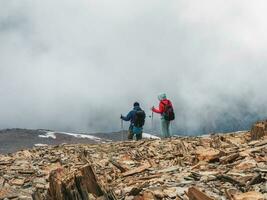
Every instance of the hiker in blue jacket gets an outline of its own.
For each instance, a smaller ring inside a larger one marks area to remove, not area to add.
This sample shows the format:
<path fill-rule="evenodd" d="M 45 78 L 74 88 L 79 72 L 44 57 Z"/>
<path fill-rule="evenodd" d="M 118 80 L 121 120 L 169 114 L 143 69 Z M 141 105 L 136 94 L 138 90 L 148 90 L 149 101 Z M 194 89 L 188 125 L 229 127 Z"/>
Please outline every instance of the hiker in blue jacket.
<path fill-rule="evenodd" d="M 125 116 L 121 115 L 121 119 L 125 121 L 130 121 L 130 124 L 128 134 L 128 139 L 131 140 L 132 140 L 134 135 L 136 135 L 136 140 L 141 140 L 142 138 L 143 126 L 144 126 L 146 114 L 145 113 L 140 107 L 140 105 L 137 101 L 136 103 L 135 101 L 133 110 L 132 110 Z"/>

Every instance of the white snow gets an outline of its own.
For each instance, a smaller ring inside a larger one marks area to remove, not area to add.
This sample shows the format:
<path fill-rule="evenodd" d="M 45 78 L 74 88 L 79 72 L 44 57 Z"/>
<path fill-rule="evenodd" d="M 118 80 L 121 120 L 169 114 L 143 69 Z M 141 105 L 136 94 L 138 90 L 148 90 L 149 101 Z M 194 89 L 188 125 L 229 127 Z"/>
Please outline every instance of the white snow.
<path fill-rule="evenodd" d="M 109 140 L 102 139 L 98 137 L 92 135 L 86 134 L 71 133 L 67 132 L 53 131 L 48 131 L 43 135 L 39 135 L 40 138 L 49 138 L 56 139 L 56 134 L 62 134 L 67 135 L 78 138 L 89 139 L 99 142 L 106 143 L 104 142 L 107 141 L 112 141 L 110 140 Z M 142 134 L 143 138 L 152 139 L 159 139 L 161 138 L 154 135 L 148 133 L 144 133 Z M 104 141 L 102 140 L 106 140 L 105 141 Z M 38 143 L 37 145 L 39 145 Z"/>
<path fill-rule="evenodd" d="M 143 133 L 142 136 L 143 138 L 154 139 L 159 139 L 161 138 L 148 133 Z"/>
<path fill-rule="evenodd" d="M 47 147 L 49 145 L 45 144 L 43 144 L 39 143 L 41 144 L 36 144 L 33 146 L 38 147 Z"/>
<path fill-rule="evenodd" d="M 102 139 L 101 138 L 90 135 L 84 134 L 69 133 L 67 132 L 56 132 L 56 133 L 72 136 L 78 138 L 84 138 L 93 140 L 97 141 L 101 141 Z"/>
<path fill-rule="evenodd" d="M 102 140 L 101 138 L 91 135 L 83 134 L 71 133 L 67 132 L 53 131 L 48 131 L 44 134 L 46 135 L 39 135 L 39 137 L 44 138 L 49 138 L 56 139 L 56 134 L 62 134 L 67 135 L 78 138 L 89 139 L 96 141 L 98 141 L 98 142 Z"/>
<path fill-rule="evenodd" d="M 56 137 L 55 132 L 49 131 L 48 132 L 47 131 L 45 135 L 39 135 L 39 137 L 44 138 L 49 138 L 56 139 Z"/>

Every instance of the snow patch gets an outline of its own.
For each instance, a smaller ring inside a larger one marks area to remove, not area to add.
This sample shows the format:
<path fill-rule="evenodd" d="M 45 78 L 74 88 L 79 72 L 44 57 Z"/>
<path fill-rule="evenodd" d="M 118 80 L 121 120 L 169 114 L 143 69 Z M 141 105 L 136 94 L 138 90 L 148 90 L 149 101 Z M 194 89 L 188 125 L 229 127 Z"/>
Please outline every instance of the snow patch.
<path fill-rule="evenodd" d="M 39 135 L 40 138 L 49 138 L 56 139 L 56 137 L 55 132 L 53 132 L 49 131 L 48 133 L 47 131 L 45 135 Z"/>
<path fill-rule="evenodd" d="M 90 135 L 84 134 L 69 133 L 67 132 L 56 132 L 56 133 L 72 136 L 77 138 L 90 139 L 96 141 L 101 141 L 102 139 L 101 138 Z"/>
<path fill-rule="evenodd" d="M 87 134 L 71 133 L 67 132 L 55 131 L 45 131 L 47 132 L 43 135 L 39 135 L 38 137 L 43 138 L 48 138 L 57 139 L 56 134 L 60 134 L 67 135 L 77 138 L 88 139 L 93 140 L 98 142 L 102 141 L 102 143 L 105 142 L 101 140 L 104 140 L 100 138 L 92 135 Z M 107 141 L 109 141 L 108 139 Z"/>
<path fill-rule="evenodd" d="M 161 138 L 148 133 L 143 133 L 142 136 L 143 138 L 152 139 L 159 139 Z"/>
<path fill-rule="evenodd" d="M 38 144 L 34 144 L 35 147 L 47 147 L 49 145 L 45 144 L 40 144 L 42 143 Z"/>

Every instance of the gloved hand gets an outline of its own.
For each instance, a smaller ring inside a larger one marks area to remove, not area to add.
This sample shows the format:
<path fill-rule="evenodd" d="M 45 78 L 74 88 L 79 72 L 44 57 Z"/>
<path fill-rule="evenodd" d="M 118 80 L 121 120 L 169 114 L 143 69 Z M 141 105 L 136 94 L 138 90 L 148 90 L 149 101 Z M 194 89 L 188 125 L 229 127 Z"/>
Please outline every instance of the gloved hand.
<path fill-rule="evenodd" d="M 152 112 L 154 110 L 154 106 L 152 106 L 151 108 Z"/>
<path fill-rule="evenodd" d="M 123 119 L 123 117 L 121 113 L 120 119 Z"/>

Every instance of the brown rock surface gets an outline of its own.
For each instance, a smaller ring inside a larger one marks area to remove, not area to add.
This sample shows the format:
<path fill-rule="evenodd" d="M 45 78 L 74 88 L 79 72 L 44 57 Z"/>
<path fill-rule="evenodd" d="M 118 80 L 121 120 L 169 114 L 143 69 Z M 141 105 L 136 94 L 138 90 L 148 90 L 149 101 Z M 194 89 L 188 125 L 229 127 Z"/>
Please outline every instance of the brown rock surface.
<path fill-rule="evenodd" d="M 253 192 L 249 192 L 241 194 L 233 195 L 233 199 L 236 200 L 264 200 L 265 198 L 262 194 L 258 192 L 252 191 Z"/>
<path fill-rule="evenodd" d="M 15 153 L 6 155 L 0 155 L 0 200 L 7 199 L 24 199 L 49 200 L 56 199 L 60 200 L 67 199 L 125 199 L 129 200 L 158 199 L 217 199 L 221 200 L 228 199 L 254 199 L 266 199 L 267 191 L 267 164 L 266 160 L 267 150 L 267 137 L 251 142 L 250 132 L 239 132 L 239 133 L 223 134 L 201 137 L 178 137 L 161 140 L 148 140 L 99 144 L 84 144 L 49 146 L 19 151 Z"/>
<path fill-rule="evenodd" d="M 261 138 L 265 136 L 267 136 L 267 120 L 265 121 L 259 122 L 253 125 L 252 129 L 251 130 L 251 138 L 252 140 L 256 140 Z"/>

